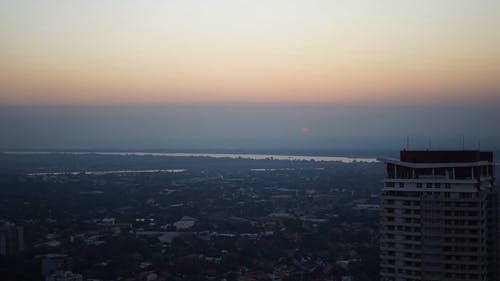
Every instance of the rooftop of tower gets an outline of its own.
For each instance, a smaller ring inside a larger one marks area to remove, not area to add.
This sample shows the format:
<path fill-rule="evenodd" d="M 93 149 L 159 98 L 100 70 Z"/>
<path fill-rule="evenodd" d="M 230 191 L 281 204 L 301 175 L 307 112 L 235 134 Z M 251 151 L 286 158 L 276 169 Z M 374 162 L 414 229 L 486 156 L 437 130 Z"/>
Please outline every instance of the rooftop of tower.
<path fill-rule="evenodd" d="M 482 161 L 493 162 L 493 152 L 488 152 L 476 150 L 401 150 L 400 153 L 400 161 L 410 163 L 453 163 L 478 162 Z"/>

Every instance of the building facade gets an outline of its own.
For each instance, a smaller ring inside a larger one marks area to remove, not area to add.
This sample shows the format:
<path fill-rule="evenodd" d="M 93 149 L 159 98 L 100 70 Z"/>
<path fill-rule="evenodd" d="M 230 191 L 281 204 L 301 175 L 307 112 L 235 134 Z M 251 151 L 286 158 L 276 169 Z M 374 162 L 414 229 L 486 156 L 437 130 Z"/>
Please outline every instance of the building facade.
<path fill-rule="evenodd" d="M 497 257 L 498 249 L 498 196 L 494 185 L 495 175 L 492 152 L 470 151 L 400 151 L 400 159 L 382 158 L 386 166 L 386 176 L 381 198 L 380 243 L 380 268 L 382 281 L 445 280 L 499 280 L 497 272 L 499 266 Z"/>
<path fill-rule="evenodd" d="M 24 242 L 24 229 L 22 226 L 18 226 L 13 223 L 4 221 L 0 221 L 0 256 L 8 256 L 15 255 L 24 250 L 25 247 Z"/>

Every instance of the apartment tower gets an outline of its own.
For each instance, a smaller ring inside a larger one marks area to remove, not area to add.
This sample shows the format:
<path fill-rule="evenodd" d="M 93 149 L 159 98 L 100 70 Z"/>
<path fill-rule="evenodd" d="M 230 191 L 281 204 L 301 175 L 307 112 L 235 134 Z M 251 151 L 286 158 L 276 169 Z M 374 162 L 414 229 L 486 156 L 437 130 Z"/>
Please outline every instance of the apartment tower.
<path fill-rule="evenodd" d="M 498 247 L 498 198 L 494 184 L 494 165 L 492 152 L 470 151 L 400 151 L 400 159 L 385 158 L 381 159 L 386 164 L 386 176 L 381 197 L 380 248 L 381 281 L 443 280 L 498 280 L 497 270 L 499 266 L 497 257 Z"/>

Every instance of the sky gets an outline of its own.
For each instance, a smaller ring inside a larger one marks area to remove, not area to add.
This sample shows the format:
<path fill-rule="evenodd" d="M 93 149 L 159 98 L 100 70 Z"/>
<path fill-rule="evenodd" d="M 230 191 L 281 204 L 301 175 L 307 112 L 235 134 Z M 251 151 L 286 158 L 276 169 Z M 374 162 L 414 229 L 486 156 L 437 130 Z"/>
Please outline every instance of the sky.
<path fill-rule="evenodd" d="M 376 102 L 381 103 L 395 101 L 405 102 L 445 100 L 498 100 L 500 80 L 500 1 L 437 0 L 427 1 L 383 0 L 373 1 L 289 0 L 253 1 L 231 0 L 196 1 L 192 0 L 151 0 L 141 1 L 123 0 L 19 1 L 0 0 L 0 105 L 129 105 L 240 102 L 296 102 L 303 103 Z"/>
<path fill-rule="evenodd" d="M 480 139 L 484 149 L 500 149 L 500 132 L 495 123 L 500 117 L 500 1 L 430 0 L 371 0 L 348 1 L 320 0 L 279 0 L 257 1 L 229 0 L 196 1 L 192 0 L 67 0 L 0 0 L 0 149 L 100 149 L 205 148 L 224 149 L 257 148 L 267 149 L 288 148 L 304 151 L 340 148 L 355 149 L 405 148 L 407 136 L 416 148 L 462 148 L 462 137 L 472 149 L 478 147 Z"/>

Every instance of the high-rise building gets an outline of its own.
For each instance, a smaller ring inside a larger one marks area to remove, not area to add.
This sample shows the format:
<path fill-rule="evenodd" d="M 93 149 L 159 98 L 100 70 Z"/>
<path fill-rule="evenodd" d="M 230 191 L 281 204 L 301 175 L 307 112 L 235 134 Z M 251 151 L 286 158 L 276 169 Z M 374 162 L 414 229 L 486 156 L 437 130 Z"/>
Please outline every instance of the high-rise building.
<path fill-rule="evenodd" d="M 5 221 L 0 221 L 0 256 L 8 256 L 17 254 L 22 251 L 23 251 L 25 247 L 24 242 L 24 230 L 22 226 L 17 226 L 13 223 Z"/>
<path fill-rule="evenodd" d="M 438 280 L 499 280 L 497 272 L 499 265 L 497 256 L 498 250 L 498 197 L 494 184 L 494 165 L 492 152 L 470 151 L 400 151 L 400 159 L 382 158 L 386 165 L 386 176 L 381 198 L 380 245 L 381 281 Z"/>

